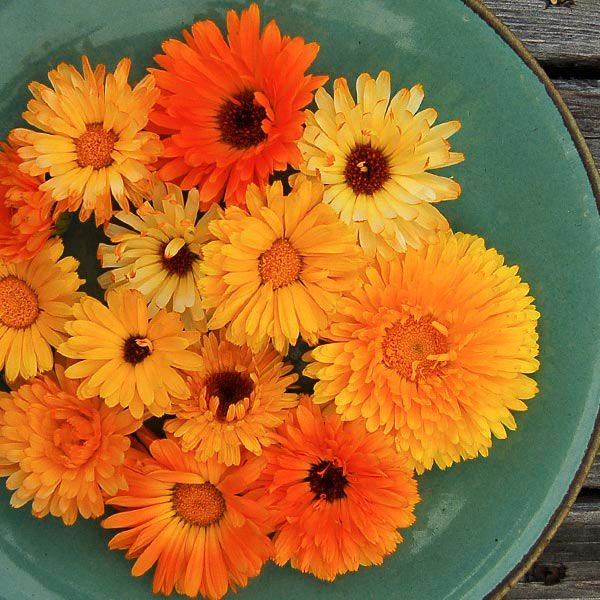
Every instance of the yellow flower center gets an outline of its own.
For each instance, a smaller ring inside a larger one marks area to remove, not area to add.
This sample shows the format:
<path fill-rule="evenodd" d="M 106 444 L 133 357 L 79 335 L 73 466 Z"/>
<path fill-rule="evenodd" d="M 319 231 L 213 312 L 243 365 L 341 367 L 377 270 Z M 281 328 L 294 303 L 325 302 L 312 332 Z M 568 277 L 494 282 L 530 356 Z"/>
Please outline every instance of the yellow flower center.
<path fill-rule="evenodd" d="M 302 267 L 302 258 L 298 252 L 286 238 L 280 238 L 275 241 L 270 248 L 259 257 L 259 272 L 263 283 L 271 282 L 274 290 L 290 284 L 297 280 L 300 274 Z"/>
<path fill-rule="evenodd" d="M 236 404 L 243 399 L 249 398 L 254 389 L 255 385 L 248 374 L 235 371 L 224 371 L 211 374 L 206 380 L 205 384 L 207 397 L 217 397 L 219 401 L 216 417 L 220 420 L 225 420 L 230 406 Z"/>
<path fill-rule="evenodd" d="M 75 142 L 78 163 L 80 167 L 92 166 L 96 170 L 110 166 L 113 162 L 111 155 L 118 137 L 113 131 L 104 129 L 101 123 L 93 123 L 86 126 L 86 132 L 78 138 Z"/>
<path fill-rule="evenodd" d="M 202 527 L 206 527 L 219 521 L 225 512 L 226 506 L 224 496 L 212 483 L 207 482 L 202 484 L 176 484 L 174 488 L 173 497 L 173 506 L 178 515 L 188 523 Z"/>
<path fill-rule="evenodd" d="M 5 277 L 0 280 L 0 322 L 4 325 L 11 328 L 20 329 L 26 328 L 36 321 L 39 315 L 39 307 L 37 295 L 33 289 L 26 283 L 17 277 L 11 275 Z"/>
<path fill-rule="evenodd" d="M 446 336 L 442 331 L 434 326 L 434 322 L 429 316 L 418 320 L 410 317 L 404 321 L 399 320 L 387 329 L 382 345 L 383 363 L 389 368 L 394 370 L 404 378 L 414 380 L 421 376 L 426 375 L 436 370 L 441 362 L 434 357 L 448 353 L 448 344 Z"/>
<path fill-rule="evenodd" d="M 221 141 L 232 147 L 242 150 L 255 146 L 262 142 L 267 136 L 262 127 L 262 122 L 266 117 L 266 112 L 264 107 L 256 103 L 254 99 L 254 92 L 248 89 L 239 93 L 223 104 L 217 115 L 217 121 L 221 134 Z"/>
<path fill-rule="evenodd" d="M 370 143 L 357 145 L 348 156 L 344 173 L 347 183 L 356 194 L 362 194 L 371 195 L 383 188 L 390 175 L 388 160 L 382 151 L 372 147 Z"/>

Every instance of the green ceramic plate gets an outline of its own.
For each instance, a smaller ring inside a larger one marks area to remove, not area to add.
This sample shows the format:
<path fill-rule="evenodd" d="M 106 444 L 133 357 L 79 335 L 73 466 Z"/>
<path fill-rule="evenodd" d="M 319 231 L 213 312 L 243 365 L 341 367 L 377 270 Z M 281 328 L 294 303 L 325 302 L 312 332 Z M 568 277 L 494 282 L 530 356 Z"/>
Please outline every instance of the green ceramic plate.
<path fill-rule="evenodd" d="M 543 316 L 540 323 L 542 367 L 538 376 L 540 392 L 527 413 L 518 416 L 519 430 L 506 441 L 496 443 L 489 459 L 466 462 L 446 472 L 434 471 L 419 480 L 423 499 L 417 510 L 417 524 L 407 533 L 404 545 L 379 568 L 364 569 L 328 585 L 302 574 L 270 565 L 238 596 L 243 599 L 297 599 L 400 598 L 406 600 L 474 599 L 498 595 L 540 548 L 567 509 L 581 482 L 594 445 L 600 383 L 600 220 L 594 199 L 594 167 L 570 115 L 515 39 L 476 4 L 459 0 L 273 0 L 263 3 L 265 17 L 276 17 L 284 31 L 320 42 L 322 48 L 314 70 L 353 79 L 362 71 L 391 70 L 395 88 L 422 81 L 426 90 L 426 103 L 439 109 L 441 119 L 461 118 L 464 129 L 452 139 L 455 147 L 468 155 L 465 163 L 451 169 L 465 189 L 461 201 L 442 207 L 456 229 L 481 234 L 513 263 L 520 264 Z M 73 0 L 3 0 L 0 4 L 0 138 L 18 124 L 28 96 L 25 85 L 32 79 L 44 80 L 47 71 L 61 61 L 78 62 L 82 52 L 113 67 L 122 55 L 131 56 L 140 77 L 162 41 L 198 19 L 209 18 L 223 24 L 226 8 L 244 6 L 237 0 L 96 0 L 92 3 Z M 0 596 L 6 599 L 133 600 L 151 598 L 151 578 L 133 579 L 122 553 L 107 550 L 108 535 L 94 522 L 82 522 L 69 529 L 56 519 L 35 520 L 27 509 L 11 510 L 5 490 L 0 493 Z M 97 270 L 93 227 L 72 227 L 66 238 L 68 250 L 82 260 L 82 274 L 94 283 Z M 98 292 L 90 282 L 88 292 Z"/>

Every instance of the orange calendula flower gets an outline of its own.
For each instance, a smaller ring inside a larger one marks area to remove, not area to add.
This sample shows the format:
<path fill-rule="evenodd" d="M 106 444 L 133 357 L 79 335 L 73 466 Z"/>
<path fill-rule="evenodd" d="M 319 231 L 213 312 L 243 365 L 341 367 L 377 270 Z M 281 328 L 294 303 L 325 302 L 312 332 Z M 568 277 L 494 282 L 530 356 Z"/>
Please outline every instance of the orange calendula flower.
<path fill-rule="evenodd" d="M 65 325 L 73 317 L 72 306 L 83 295 L 77 291 L 84 282 L 77 274 L 78 261 L 69 256 L 62 258 L 63 246 L 61 240 L 49 240 L 35 257 L 28 261 L 17 263 L 0 263 L 0 369 L 4 368 L 7 380 L 14 381 L 19 377 L 27 379 L 52 368 L 54 363 L 52 348 L 58 347 L 66 338 Z"/>
<path fill-rule="evenodd" d="M 312 574 L 321 579 L 332 581 L 338 575 L 357 570 L 360 566 L 379 565 L 403 540 L 397 529 L 410 527 L 415 522 L 414 509 L 419 500 L 416 482 L 401 455 L 396 452 L 392 438 L 379 431 L 368 433 L 360 422 L 344 423 L 333 411 L 325 417 L 307 396 L 279 430 L 278 443 L 264 450 L 268 463 L 261 479 L 267 494 L 266 503 L 274 510 L 277 523 L 274 540 L 275 550 L 274 560 L 279 566 L 291 562 L 292 567 Z"/>
<path fill-rule="evenodd" d="M 272 543 L 268 537 L 271 527 L 269 512 L 256 501 L 251 490 L 264 465 L 263 458 L 256 457 L 246 460 L 238 467 L 226 467 L 212 459 L 207 462 L 197 461 L 192 453 L 184 453 L 173 440 L 157 440 L 150 444 L 150 455 L 131 449 L 124 469 L 128 488 L 106 502 L 124 511 L 104 519 L 103 526 L 110 529 L 125 529 L 110 540 L 109 548 L 127 550 L 126 558 L 136 560 L 132 569 L 133 576 L 140 576 L 156 565 L 152 592 L 168 595 L 173 591 L 193 597 L 199 595 L 215 600 L 224 596 L 228 590 L 246 586 L 249 578 L 257 576 L 272 552 Z"/>
<path fill-rule="evenodd" d="M 134 418 L 141 419 L 146 411 L 155 416 L 160 416 L 169 411 L 172 398 L 188 398 L 191 391 L 178 370 L 194 371 L 201 368 L 201 361 L 198 355 L 187 349 L 200 337 L 198 332 L 185 332 L 179 314 L 160 311 L 150 320 L 144 297 L 137 290 L 122 289 L 107 292 L 107 306 L 92 297 L 86 297 L 73 307 L 73 319 L 65 328 L 70 337 L 58 348 L 61 354 L 77 361 L 66 370 L 66 377 L 82 380 L 76 393 L 83 398 L 102 397 L 110 408 L 119 405 L 129 408 Z"/>
<path fill-rule="evenodd" d="M 191 34 L 184 30 L 185 42 L 172 39 L 163 43 L 164 54 L 156 56 L 156 61 L 165 70 L 151 69 L 162 95 L 150 117 L 157 129 L 168 136 L 165 140 L 165 163 L 158 173 L 163 180 L 180 182 L 184 190 L 199 185 L 202 203 L 220 201 L 223 196 L 228 204 L 244 205 L 246 187 L 253 182 L 263 187 L 273 172 L 299 162 L 301 157 L 295 142 L 301 137 L 304 120 L 302 109 L 312 101 L 312 92 L 327 81 L 327 77 L 305 75 L 306 70 L 314 60 L 320 47 L 315 43 L 306 44 L 302 38 L 282 36 L 275 22 L 271 21 L 261 34 L 259 7 L 254 3 L 239 16 L 231 10 L 227 16 L 227 43 L 214 21 L 195 22 Z"/>
<path fill-rule="evenodd" d="M 260 456 L 263 447 L 273 443 L 274 431 L 285 419 L 289 410 L 297 404 L 296 394 L 286 392 L 287 387 L 297 381 L 297 375 L 291 373 L 293 366 L 284 364 L 282 356 L 270 347 L 255 355 L 247 346 L 238 347 L 225 340 L 221 332 L 208 334 L 201 341 L 200 353 L 203 363 L 201 371 L 189 374 L 188 379 L 191 395 L 188 399 L 174 400 L 172 409 L 176 417 L 165 422 L 165 430 L 179 439 L 184 451 L 195 450 L 199 460 L 207 460 L 213 456 L 227 465 L 239 464 L 243 448 Z"/>
<path fill-rule="evenodd" d="M 20 262 L 31 259 L 38 254 L 55 230 L 50 211 L 50 205 L 46 194 L 38 189 L 43 181 L 42 177 L 32 177 L 21 172 L 19 168 L 22 161 L 14 144 L 0 143 L 0 260 L 11 262 Z"/>
<path fill-rule="evenodd" d="M 506 429 L 515 430 L 516 424 L 511 411 L 527 410 L 523 400 L 530 399 L 537 393 L 537 384 L 528 375 L 539 368 L 537 322 L 539 317 L 528 287 L 517 274 L 518 268 L 504 265 L 504 258 L 494 249 L 486 249 L 483 239 L 473 235 L 443 233 L 435 244 L 418 250 L 410 249 L 389 263 L 381 260 L 366 270 L 364 288 L 355 290 L 340 302 L 324 337 L 331 341 L 314 348 L 305 359 L 311 362 L 304 372 L 317 380 L 314 400 L 318 403 L 333 402 L 345 420 L 363 419 L 369 432 L 381 427 L 395 434 L 397 448 L 409 455 L 409 464 L 421 472 L 436 463 L 443 469 L 463 459 L 487 456 L 493 437 L 506 438 Z"/>
<path fill-rule="evenodd" d="M 317 344 L 319 333 L 327 326 L 329 317 L 342 293 L 360 285 L 360 271 L 364 264 L 364 255 L 356 243 L 352 230 L 338 220 L 333 210 L 322 202 L 323 185 L 300 176 L 295 179 L 291 194 L 284 197 L 281 182 L 276 182 L 262 193 L 256 185 L 249 188 L 247 198 L 248 213 L 238 207 L 228 207 L 223 219 L 214 219 L 208 227 L 217 239 L 204 246 L 204 259 L 201 268 L 205 276 L 199 281 L 204 308 L 215 309 L 208 324 L 209 329 L 227 328 L 227 339 L 238 345 L 246 344 L 255 352 L 265 348 L 270 338 L 278 351 L 286 352 L 289 344 L 295 344 L 301 335 L 309 344 Z"/>
<path fill-rule="evenodd" d="M 112 195 L 123 210 L 129 210 L 129 200 L 138 206 L 150 175 L 149 166 L 156 161 L 163 148 L 156 134 L 144 131 L 149 113 L 159 94 L 152 76 L 147 76 L 132 89 L 128 81 L 131 63 L 127 58 L 120 61 L 114 73 L 106 74 L 105 65 L 99 65 L 93 71 L 88 59 L 85 55 L 82 59 L 83 75 L 73 66 L 63 63 L 48 73 L 52 88 L 34 81 L 28 86 L 34 98 L 28 104 L 28 109 L 23 115 L 24 119 L 39 130 L 19 129 L 13 130 L 12 135 L 21 146 L 19 153 L 24 160 L 21 169 L 32 176 L 48 176 L 39 189 L 50 192 L 56 204 L 56 213 L 80 210 L 80 219 L 85 222 L 94 212 L 97 225 L 108 221 L 112 214 Z"/>
<path fill-rule="evenodd" d="M 6 482 L 8 490 L 14 490 L 10 505 L 19 508 L 31 501 L 33 515 L 40 518 L 50 514 L 61 518 L 66 525 L 72 525 L 80 514 L 84 518 L 97 518 L 104 513 L 103 494 L 112 496 L 127 486 L 122 468 L 130 442 L 128 435 L 137 429 L 141 423 L 131 417 L 128 411 L 108 407 L 98 398 L 82 400 L 76 396 L 76 384 L 65 379 L 62 367 L 57 364 L 56 377 L 40 376 L 20 386 L 18 390 L 10 393 L 0 393 L 0 475 L 9 477 Z"/>

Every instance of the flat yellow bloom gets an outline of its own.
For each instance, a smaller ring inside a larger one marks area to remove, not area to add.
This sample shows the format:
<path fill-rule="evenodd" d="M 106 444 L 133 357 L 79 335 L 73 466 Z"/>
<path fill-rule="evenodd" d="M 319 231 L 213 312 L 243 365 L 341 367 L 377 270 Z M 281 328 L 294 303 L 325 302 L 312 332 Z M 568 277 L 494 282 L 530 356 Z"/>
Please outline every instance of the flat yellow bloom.
<path fill-rule="evenodd" d="M 424 243 L 432 243 L 439 231 L 448 230 L 448 222 L 432 203 L 459 198 L 461 186 L 451 179 L 433 174 L 430 170 L 449 166 L 464 161 L 464 154 L 450 151 L 448 140 L 461 126 L 460 121 L 451 121 L 434 126 L 438 114 L 432 107 L 418 111 L 425 96 L 421 85 L 399 91 L 391 98 L 391 81 L 389 72 L 382 71 L 375 80 L 365 72 L 356 81 L 357 99 L 353 99 L 345 77 L 335 80 L 333 97 L 322 88 L 317 91 L 315 97 L 318 109 L 315 113 L 307 111 L 307 125 L 298 146 L 304 157 L 300 169 L 310 176 L 318 176 L 325 186 L 324 201 L 334 209 L 342 221 L 353 226 L 366 255 L 373 256 L 377 253 L 388 259 L 410 247 L 418 248 Z"/>
<path fill-rule="evenodd" d="M 208 231 L 208 223 L 223 213 L 217 204 L 199 218 L 199 193 L 197 189 L 190 190 L 185 200 L 180 187 L 155 181 L 151 195 L 152 200 L 143 204 L 135 214 L 125 211 L 117 212 L 114 217 L 128 227 L 111 222 L 104 228 L 114 245 L 99 244 L 98 255 L 103 267 L 111 269 L 99 277 L 98 281 L 103 288 L 113 289 L 123 287 L 140 291 L 146 299 L 151 317 L 161 309 L 180 313 L 186 327 L 206 331 L 205 313 L 202 308 L 198 285 L 201 277 L 200 266 L 203 245 L 213 238 Z"/>
<path fill-rule="evenodd" d="M 27 379 L 52 368 L 54 363 L 52 348 L 58 347 L 66 338 L 65 325 L 72 317 L 72 306 L 82 296 L 77 290 L 85 282 L 76 275 L 79 262 L 70 256 L 62 258 L 63 246 L 61 241 L 55 239 L 47 242 L 38 255 L 28 261 L 15 264 L 0 262 L 0 370 L 5 369 L 6 378 L 11 382 L 19 377 Z"/>
<path fill-rule="evenodd" d="M 356 290 L 341 301 L 324 337 L 329 341 L 308 352 L 306 374 L 318 380 L 313 399 L 318 403 L 334 402 L 338 413 L 346 420 L 364 419 L 368 431 L 381 428 L 394 434 L 398 450 L 409 454 L 409 463 L 421 472 L 436 463 L 443 469 L 460 460 L 487 455 L 493 437 L 506 438 L 506 429 L 513 430 L 517 427 L 511 411 L 527 410 L 524 401 L 537 394 L 537 384 L 528 375 L 539 368 L 537 322 L 539 317 L 528 287 L 517 274 L 518 268 L 504 265 L 504 258 L 493 249 L 485 249 L 484 240 L 474 235 L 442 233 L 435 244 L 417 250 L 411 249 L 391 262 L 380 260 L 366 270 L 364 288 Z"/>
<path fill-rule="evenodd" d="M 315 344 L 321 331 L 328 325 L 328 318 L 342 294 L 359 284 L 359 274 L 364 262 L 364 255 L 356 243 L 353 231 L 338 220 L 333 210 L 322 202 L 323 186 L 300 175 L 294 179 L 292 192 L 285 197 L 280 181 L 261 192 L 257 186 L 250 186 L 247 196 L 247 212 L 238 207 L 227 207 L 223 218 L 212 220 L 208 227 L 216 239 L 204 246 L 204 259 L 200 269 L 205 275 L 200 282 L 203 307 L 215 310 L 208 324 L 209 329 L 226 328 L 227 339 L 238 345 L 246 344 L 255 352 L 265 348 L 270 339 L 276 350 L 283 353 L 302 336 L 308 343 Z"/>
<path fill-rule="evenodd" d="M 76 392 L 82 398 L 102 397 L 109 407 L 120 405 L 128 408 L 136 419 L 142 418 L 146 410 L 154 416 L 161 416 L 170 410 L 172 397 L 181 399 L 189 397 L 190 389 L 178 370 L 194 371 L 201 368 L 201 361 L 198 355 L 188 350 L 189 346 L 198 341 L 199 332 L 185 332 L 179 314 L 161 311 L 149 320 L 147 307 L 143 296 L 137 290 L 122 289 L 107 292 L 107 306 L 92 297 L 86 297 L 73 307 L 74 319 L 65 327 L 70 337 L 58 348 L 61 354 L 77 361 L 65 371 L 67 377 L 82 380 Z"/>
<path fill-rule="evenodd" d="M 165 422 L 165 431 L 172 433 L 180 442 L 184 451 L 195 450 L 197 459 L 203 462 L 216 455 L 217 460 L 227 465 L 238 465 L 241 459 L 241 452 L 244 448 L 259 456 L 263 448 L 273 443 L 275 430 L 286 418 L 288 413 L 298 402 L 297 395 L 285 390 L 298 379 L 292 372 L 293 367 L 284 363 L 282 356 L 270 346 L 256 355 L 246 346 L 238 347 L 225 340 L 224 335 L 211 333 L 201 340 L 200 354 L 203 361 L 202 370 L 189 374 L 187 381 L 192 392 L 188 399 L 174 400 L 173 407 L 176 417 Z"/>
<path fill-rule="evenodd" d="M 85 55 L 82 59 L 83 75 L 73 66 L 62 63 L 48 74 L 52 88 L 33 81 L 29 87 L 33 97 L 22 118 L 41 131 L 20 128 L 13 130 L 12 135 L 21 146 L 18 153 L 24 161 L 20 169 L 33 176 L 47 176 L 46 180 L 40 187 L 40 191 L 49 191 L 57 204 L 56 213 L 80 210 L 80 220 L 85 221 L 94 212 L 97 225 L 108 221 L 112 214 L 112 195 L 123 210 L 128 210 L 130 200 L 137 206 L 150 175 L 148 166 L 155 162 L 163 149 L 157 134 L 145 131 L 149 113 L 159 94 L 152 76 L 148 75 L 133 88 L 127 83 L 132 61 L 126 58 L 120 61 L 114 73 L 106 74 L 105 65 L 99 65 L 93 71 L 88 59 Z"/>

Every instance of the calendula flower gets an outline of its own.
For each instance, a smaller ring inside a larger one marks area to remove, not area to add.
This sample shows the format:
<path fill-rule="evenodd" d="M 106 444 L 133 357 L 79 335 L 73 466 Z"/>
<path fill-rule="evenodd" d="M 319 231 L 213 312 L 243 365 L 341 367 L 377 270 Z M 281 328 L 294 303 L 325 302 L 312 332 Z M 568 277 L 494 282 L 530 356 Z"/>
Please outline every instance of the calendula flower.
<path fill-rule="evenodd" d="M 22 161 L 18 155 L 16 147 L 11 143 L 0 143 L 0 259 L 9 262 L 20 262 L 31 259 L 39 253 L 55 230 L 50 211 L 50 206 L 46 194 L 38 189 L 43 181 L 42 177 L 32 177 L 21 172 L 19 168 Z"/>
<path fill-rule="evenodd" d="M 249 578 L 257 576 L 272 552 L 270 515 L 248 492 L 265 466 L 262 458 L 253 457 L 237 467 L 226 467 L 212 459 L 207 462 L 197 461 L 192 453 L 184 453 L 173 440 L 157 440 L 150 444 L 151 457 L 136 450 L 130 450 L 125 471 L 128 487 L 106 503 L 124 511 L 104 519 L 103 526 L 110 529 L 125 529 L 110 540 L 109 548 L 127 550 L 126 558 L 136 560 L 132 569 L 133 576 L 143 575 L 156 564 L 153 585 L 154 593 L 170 594 L 173 590 L 191 597 L 202 596 L 215 600 L 224 596 L 228 590 L 246 586 Z"/>
<path fill-rule="evenodd" d="M 381 564 L 385 556 L 393 552 L 403 539 L 397 529 L 411 526 L 414 522 L 414 508 L 419 500 L 416 482 L 401 455 L 396 452 L 392 438 L 379 431 L 368 433 L 360 422 L 344 423 L 333 411 L 325 417 L 306 396 L 296 411 L 292 411 L 287 421 L 279 430 L 278 443 L 264 450 L 268 463 L 261 480 L 267 495 L 266 504 L 275 511 L 276 527 L 274 560 L 279 566 L 291 562 L 292 567 L 312 574 L 321 579 L 332 581 L 336 576 L 365 566 Z"/>
<path fill-rule="evenodd" d="M 411 249 L 391 262 L 381 260 L 366 270 L 364 289 L 357 289 L 340 302 L 325 337 L 330 341 L 309 352 L 306 374 L 317 379 L 314 400 L 319 403 L 334 402 L 338 412 L 347 420 L 363 418 L 370 432 L 380 427 L 395 434 L 397 449 L 410 455 L 409 464 L 420 472 L 436 463 L 443 469 L 460 460 L 488 454 L 493 435 L 498 438 L 506 438 L 506 429 L 515 430 L 516 424 L 511 411 L 527 410 L 524 401 L 537 393 L 536 382 L 525 374 L 536 372 L 539 366 L 536 328 L 539 315 L 529 294 L 529 287 L 517 274 L 518 268 L 504 265 L 504 258 L 494 249 L 486 249 L 483 239 L 473 235 L 443 233 L 435 244 L 417 250 Z"/>
<path fill-rule="evenodd" d="M 93 71 L 86 56 L 82 57 L 83 75 L 73 66 L 63 63 L 48 73 L 52 88 L 34 81 L 28 86 L 33 96 L 22 118 L 40 131 L 20 128 L 13 131 L 12 136 L 21 146 L 19 153 L 24 160 L 21 169 L 30 175 L 47 177 L 40 190 L 50 192 L 56 204 L 56 213 L 80 210 L 80 220 L 85 221 L 94 212 L 97 225 L 108 221 L 112 214 L 112 195 L 123 210 L 128 210 L 130 201 L 137 205 L 150 174 L 148 167 L 156 161 L 162 150 L 158 135 L 144 131 L 151 108 L 159 95 L 152 76 L 147 76 L 133 88 L 127 83 L 132 61 L 126 58 L 120 61 L 114 73 L 106 74 L 105 65 L 99 65 Z"/>
<path fill-rule="evenodd" d="M 100 517 L 104 512 L 103 494 L 113 496 L 127 485 L 121 469 L 130 443 L 128 435 L 140 426 L 141 422 L 132 418 L 128 411 L 107 407 L 100 398 L 81 399 L 76 396 L 76 383 L 65 379 L 62 366 L 57 365 L 55 377 L 39 376 L 20 386 L 16 392 L 0 393 L 0 476 L 8 476 L 6 487 L 14 491 L 10 505 L 17 509 L 32 501 L 32 515 L 41 518 L 49 514 L 61 518 L 66 525 L 72 525 L 80 514 L 85 519 Z"/>
<path fill-rule="evenodd" d="M 154 416 L 161 416 L 170 409 L 171 398 L 187 398 L 190 394 L 189 388 L 178 369 L 193 371 L 201 368 L 200 357 L 186 348 L 198 340 L 198 332 L 185 332 L 179 314 L 161 311 L 149 320 L 147 307 L 143 296 L 137 290 L 122 289 L 107 292 L 107 306 L 92 297 L 86 297 L 73 307 L 74 320 L 65 327 L 70 337 L 58 348 L 61 354 L 77 361 L 66 370 L 66 376 L 73 379 L 82 379 L 77 391 L 81 398 L 102 397 L 110 408 L 119 405 L 128 408 L 136 419 L 141 419 L 146 410 Z"/>
<path fill-rule="evenodd" d="M 162 44 L 163 54 L 154 58 L 163 69 L 150 69 L 162 93 L 150 118 L 158 130 L 165 134 L 165 161 L 158 174 L 163 180 L 179 182 L 184 189 L 199 186 L 202 203 L 219 202 L 224 194 L 227 204 L 244 205 L 246 188 L 252 182 L 264 187 L 270 174 L 277 170 L 285 170 L 289 164 L 296 164 L 302 159 L 296 143 L 301 136 L 305 118 L 302 109 L 312 101 L 314 90 L 327 81 L 327 77 L 306 75 L 306 70 L 314 60 L 320 47 L 315 43 L 306 44 L 302 38 L 283 36 L 273 20 L 260 33 L 260 13 L 257 5 L 253 4 L 239 16 L 232 10 L 227 13 L 227 43 L 214 21 L 195 22 L 190 33 L 183 31 L 185 43 L 171 38 Z"/>
<path fill-rule="evenodd" d="M 197 189 L 190 190 L 185 201 L 180 187 L 159 182 L 154 185 L 151 202 L 144 203 L 137 211 L 137 216 L 127 211 L 119 212 L 114 216 L 128 227 L 110 223 L 104 230 L 115 245 L 100 244 L 98 254 L 102 266 L 111 269 L 98 278 L 101 287 L 110 289 L 125 287 L 139 290 L 147 300 L 150 316 L 154 316 L 160 309 L 181 313 L 185 326 L 206 331 L 205 313 L 201 306 L 198 287 L 202 247 L 212 237 L 208 230 L 208 221 L 222 214 L 220 208 L 214 204 L 203 217 L 198 218 L 199 196 Z"/>
<path fill-rule="evenodd" d="M 238 347 L 225 340 L 221 332 L 208 334 L 201 341 L 200 354 L 203 361 L 202 369 L 187 376 L 192 395 L 186 400 L 174 400 L 172 409 L 176 417 L 165 422 L 165 431 L 172 433 L 180 442 L 185 451 L 195 450 L 198 460 L 205 461 L 214 456 L 226 465 L 239 465 L 244 448 L 257 455 L 261 454 L 263 447 L 273 443 L 274 430 L 284 421 L 289 410 L 297 404 L 296 394 L 286 392 L 287 387 L 297 381 L 297 375 L 291 373 L 293 366 L 284 364 L 282 357 L 271 346 L 255 355 L 247 346 Z"/>
<path fill-rule="evenodd" d="M 303 155 L 302 171 L 311 175 L 318 175 L 325 185 L 324 201 L 332 207 L 344 222 L 353 225 L 361 245 L 369 257 L 379 253 L 388 259 L 410 247 L 418 248 L 424 243 L 432 243 L 439 231 L 448 229 L 448 222 L 431 203 L 458 198 L 461 192 L 459 184 L 449 178 L 428 172 L 464 161 L 463 153 L 451 152 L 447 139 L 460 129 L 460 121 L 452 121 L 433 126 L 438 116 L 433 108 L 418 111 L 425 96 L 421 85 L 401 90 L 390 99 L 391 82 L 389 73 L 383 70 L 375 80 L 365 72 L 356 81 L 357 101 L 351 96 L 346 79 L 340 78 L 334 82 L 334 97 L 321 88 L 316 94 L 317 112 L 307 111 L 307 125 L 299 145 Z"/>
<path fill-rule="evenodd" d="M 0 261 L 0 369 L 4 369 L 7 380 L 15 380 L 18 376 L 27 379 L 41 372 L 51 369 L 54 363 L 52 348 L 58 347 L 66 338 L 65 325 L 72 317 L 72 306 L 82 295 L 77 291 L 84 281 L 78 277 L 76 270 L 79 264 L 72 256 L 62 258 L 63 246 L 59 240 L 50 240 L 32 260 L 19 263 L 8 263 Z"/>
<path fill-rule="evenodd" d="M 264 348 L 270 338 L 277 351 L 284 352 L 302 336 L 309 344 L 315 344 L 342 292 L 350 290 L 359 284 L 359 274 L 364 258 L 351 229 L 339 221 L 331 208 L 322 203 L 322 184 L 300 177 L 295 180 L 290 196 L 284 197 L 281 182 L 276 182 L 263 193 L 255 185 L 249 188 L 247 199 L 248 213 L 237 207 L 228 207 L 223 218 L 210 222 L 209 229 L 217 239 L 204 247 L 204 260 L 201 268 L 205 276 L 199 283 L 204 307 L 215 309 L 208 325 L 211 330 L 227 326 L 227 339 L 238 345 L 246 344 L 255 352 Z"/>

